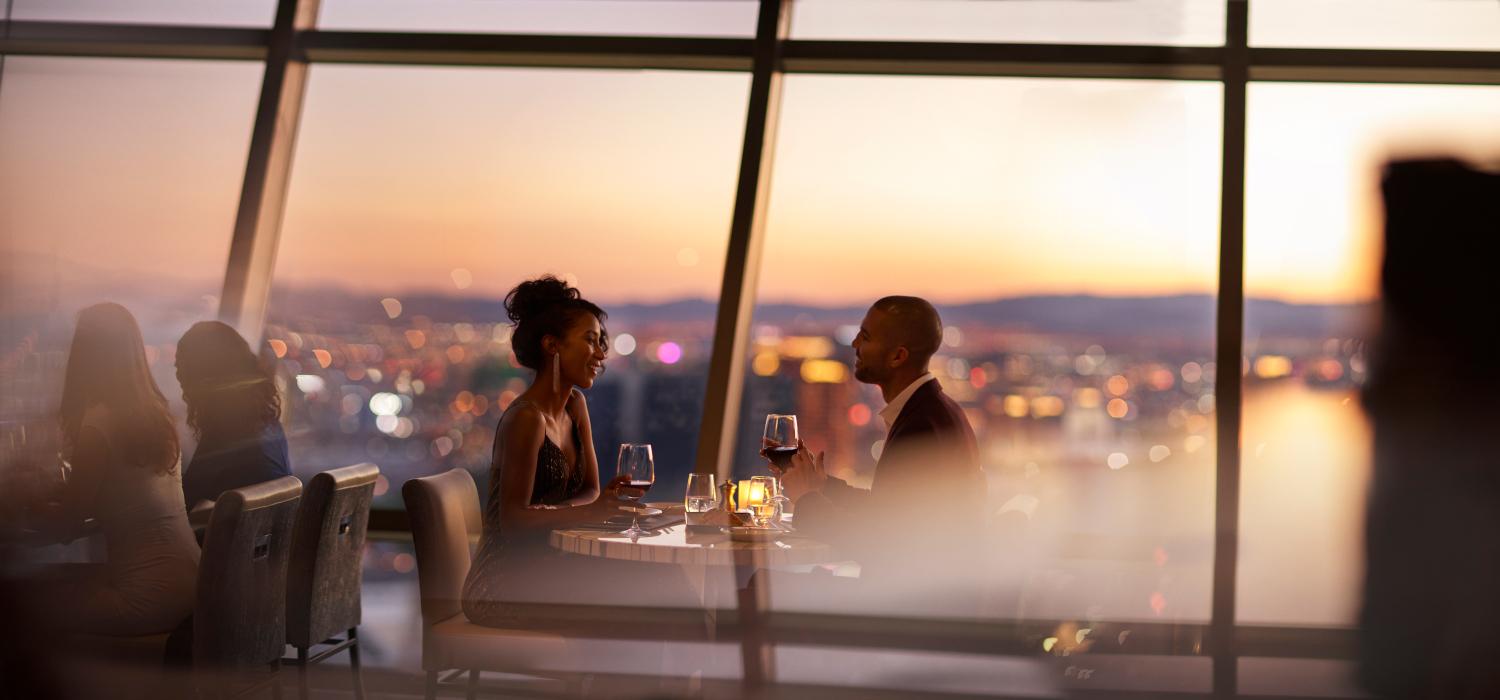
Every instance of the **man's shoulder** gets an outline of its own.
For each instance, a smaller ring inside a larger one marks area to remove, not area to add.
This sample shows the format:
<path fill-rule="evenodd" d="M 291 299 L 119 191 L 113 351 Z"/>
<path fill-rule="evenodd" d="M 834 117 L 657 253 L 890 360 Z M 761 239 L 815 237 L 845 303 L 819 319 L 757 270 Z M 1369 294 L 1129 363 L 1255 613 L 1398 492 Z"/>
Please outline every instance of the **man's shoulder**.
<path fill-rule="evenodd" d="M 967 426 L 967 421 L 960 406 L 943 391 L 938 380 L 931 379 L 914 393 L 893 426 L 893 432 L 904 423 L 937 427 L 943 427 L 960 422 Z"/>

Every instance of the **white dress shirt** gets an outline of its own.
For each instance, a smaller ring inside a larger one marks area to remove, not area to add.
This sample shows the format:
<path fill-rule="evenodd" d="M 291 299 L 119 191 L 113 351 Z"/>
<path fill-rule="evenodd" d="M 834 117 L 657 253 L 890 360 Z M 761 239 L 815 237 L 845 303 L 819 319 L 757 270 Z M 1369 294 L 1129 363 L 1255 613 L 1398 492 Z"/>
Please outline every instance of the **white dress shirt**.
<path fill-rule="evenodd" d="M 884 408 L 880 410 L 879 415 L 889 431 L 912 395 L 923 385 L 929 381 L 935 380 L 935 376 L 929 371 L 912 382 L 895 397 Z"/>

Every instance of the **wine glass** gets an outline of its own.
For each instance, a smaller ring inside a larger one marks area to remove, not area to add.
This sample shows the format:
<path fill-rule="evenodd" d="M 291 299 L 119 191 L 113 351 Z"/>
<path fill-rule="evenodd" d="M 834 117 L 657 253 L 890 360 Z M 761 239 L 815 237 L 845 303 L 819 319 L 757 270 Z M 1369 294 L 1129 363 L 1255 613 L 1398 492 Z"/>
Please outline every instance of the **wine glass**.
<path fill-rule="evenodd" d="M 799 436 L 797 416 L 790 414 L 767 414 L 763 435 L 763 445 L 761 453 L 772 465 L 771 469 L 774 475 L 778 502 L 784 509 L 787 499 L 781 496 L 781 475 L 790 465 L 792 458 L 796 453 L 799 445 Z"/>
<path fill-rule="evenodd" d="M 789 468 L 792 457 L 797 451 L 799 436 L 796 416 L 788 414 L 770 414 L 766 416 L 761 453 L 772 465 L 773 472 L 779 474 Z"/>
<path fill-rule="evenodd" d="M 629 487 L 642 490 L 649 489 L 654 482 L 654 462 L 651 444 L 623 443 L 620 448 L 617 464 L 616 477 L 627 476 Z M 632 522 L 631 527 L 620 533 L 635 538 L 647 533 L 639 527 L 638 518 L 640 508 L 636 507 L 632 509 Z M 639 500 L 629 496 L 619 495 L 620 500 L 637 501 Z"/>
<path fill-rule="evenodd" d="M 685 513 L 701 513 L 715 510 L 719 505 L 719 496 L 715 474 L 689 474 L 685 496 Z"/>

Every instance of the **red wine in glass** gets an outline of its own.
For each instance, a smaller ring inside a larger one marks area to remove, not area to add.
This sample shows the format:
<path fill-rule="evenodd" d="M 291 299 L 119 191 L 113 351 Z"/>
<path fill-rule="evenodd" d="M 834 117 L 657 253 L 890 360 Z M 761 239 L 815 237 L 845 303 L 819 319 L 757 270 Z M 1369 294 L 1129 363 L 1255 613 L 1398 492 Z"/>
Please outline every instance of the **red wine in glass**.
<path fill-rule="evenodd" d="M 782 471 L 789 469 L 791 461 L 797 451 L 797 447 L 793 446 L 777 446 L 766 446 L 761 451 L 761 455 Z"/>

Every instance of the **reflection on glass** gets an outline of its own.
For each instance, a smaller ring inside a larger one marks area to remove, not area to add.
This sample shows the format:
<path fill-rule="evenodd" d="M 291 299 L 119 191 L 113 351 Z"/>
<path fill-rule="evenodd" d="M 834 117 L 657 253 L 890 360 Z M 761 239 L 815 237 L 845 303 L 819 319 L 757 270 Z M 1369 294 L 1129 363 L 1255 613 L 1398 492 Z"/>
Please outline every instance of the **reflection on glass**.
<path fill-rule="evenodd" d="M 1086 0 L 1031 0 L 1024 2 L 956 0 L 797 0 L 793 5 L 791 29 L 794 38 L 815 39 L 1110 44 L 1223 45 L 1225 22 L 1225 2 L 1212 0 L 1113 0 L 1105 3 Z"/>
<path fill-rule="evenodd" d="M 869 486 L 886 431 L 879 391 L 853 380 L 849 345 L 869 304 L 885 294 L 917 294 L 935 301 L 945 322 L 943 345 L 930 368 L 976 430 L 989 489 L 993 549 L 975 556 L 998 563 L 988 615 L 1005 618 L 1208 619 L 1211 576 L 1214 460 L 1214 305 L 1219 157 L 1220 90 L 1217 85 L 1123 81 L 790 76 L 786 83 L 765 249 L 754 323 L 735 467 L 745 476 L 764 472 L 760 430 L 766 413 L 797 413 L 801 438 L 813 452 L 825 451 L 828 472 L 857 486 Z"/>
<path fill-rule="evenodd" d="M 126 305 L 141 325 L 153 376 L 179 418 L 184 413 L 173 367 L 176 340 L 194 322 L 215 317 L 262 71 L 256 63 L 54 58 L 11 56 L 5 59 L 0 116 L 0 357 L 0 483 L 11 483 L 10 467 L 23 462 L 57 475 L 55 412 L 76 312 L 91 304 L 110 300 Z"/>
<path fill-rule="evenodd" d="M 165 24 L 270 27 L 278 0 L 13 0 L 12 18 L 18 20 L 146 24 Z"/>
<path fill-rule="evenodd" d="M 528 34 L 745 37 L 754 36 L 758 1 L 752 0 L 426 0 L 417 3 L 405 0 L 322 0 L 319 26 L 325 29 L 405 31 L 480 32 Z"/>
<path fill-rule="evenodd" d="M 1253 84 L 1249 92 L 1245 260 L 1246 307 L 1238 618 L 1244 624 L 1354 625 L 1361 577 L 1364 500 L 1370 472 L 1370 430 L 1357 394 L 1366 372 L 1365 344 L 1375 311 L 1382 215 L 1378 184 L 1383 163 L 1394 156 L 1447 155 L 1490 161 L 1500 152 L 1500 89 L 1491 87 L 1285 84 Z"/>
<path fill-rule="evenodd" d="M 1250 5 L 1250 45 L 1274 47 L 1478 50 L 1500 50 L 1500 4 L 1487 0 L 1254 0 Z"/>
<path fill-rule="evenodd" d="M 653 443 L 659 481 L 667 492 L 681 493 L 693 465 L 743 124 L 748 77 L 734 74 L 388 67 L 314 66 L 310 80 L 268 317 L 268 340 L 282 359 L 290 437 L 299 472 L 372 460 L 389 480 L 376 507 L 400 507 L 399 487 L 407 478 L 462 467 L 484 476 L 498 419 L 532 378 L 513 359 L 502 297 L 516 282 L 551 271 L 571 281 L 609 313 L 609 369 L 587 394 L 594 444 L 606 450 L 625 441 Z M 607 473 L 611 454 L 599 460 Z"/>

